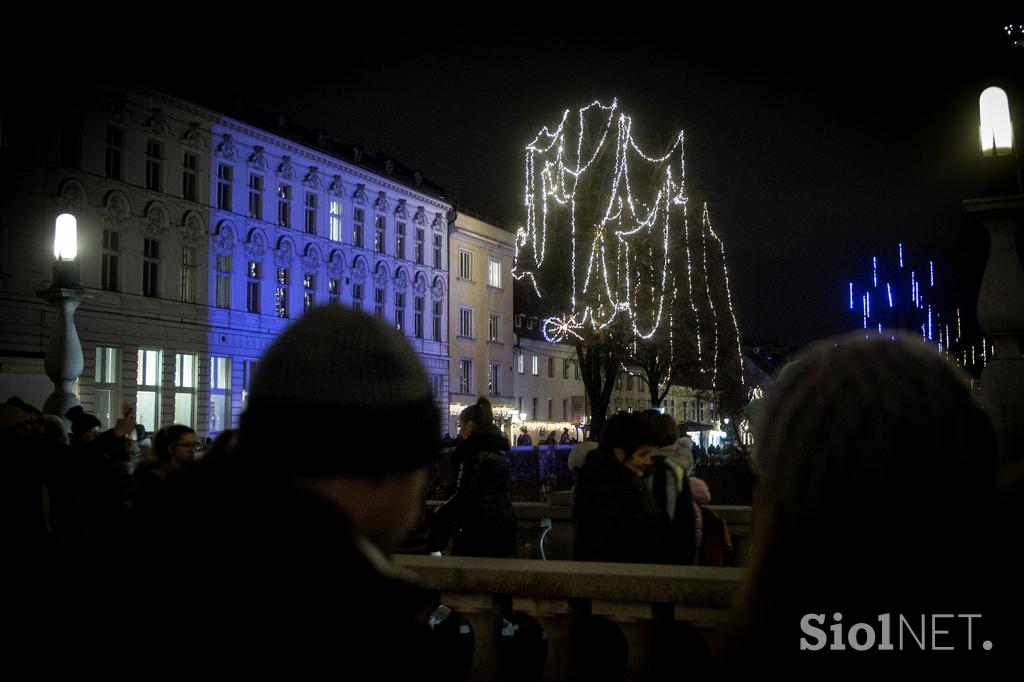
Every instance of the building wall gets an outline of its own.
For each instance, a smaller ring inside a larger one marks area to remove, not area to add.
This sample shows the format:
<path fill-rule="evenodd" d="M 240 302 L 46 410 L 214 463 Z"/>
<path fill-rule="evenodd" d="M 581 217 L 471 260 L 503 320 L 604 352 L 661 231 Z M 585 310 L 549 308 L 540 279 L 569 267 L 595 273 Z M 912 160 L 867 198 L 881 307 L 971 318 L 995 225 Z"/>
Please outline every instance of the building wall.
<path fill-rule="evenodd" d="M 511 415 L 514 405 L 513 358 L 513 292 L 511 272 L 514 249 L 514 235 L 471 216 L 459 214 L 450 227 L 449 253 L 451 288 L 449 319 L 451 346 L 449 433 L 457 433 L 457 416 L 463 407 L 474 403 L 478 396 L 487 396 L 503 429 L 511 434 Z M 463 311 L 468 311 L 472 322 L 469 329 L 461 329 Z M 497 330 L 491 330 L 490 315 L 498 316 Z M 491 273 L 491 263 L 496 264 L 497 272 Z M 464 373 L 468 361 L 470 372 Z M 492 364 L 497 371 L 492 374 Z"/>
<path fill-rule="evenodd" d="M 60 101 L 26 101 L 13 108 L 6 122 L 10 143 L 2 152 L 3 206 L 0 212 L 0 362 L 7 368 L 15 358 L 41 358 L 55 324 L 53 311 L 34 294 L 50 282 L 54 217 L 65 210 L 77 216 L 82 284 L 93 297 L 81 306 L 76 318 L 86 361 L 78 392 L 86 410 L 140 400 L 139 357 L 158 363 L 148 374 L 160 399 L 149 429 L 176 421 L 175 404 L 191 403 L 190 419 L 201 436 L 238 424 L 254 364 L 277 335 L 304 311 L 306 293 L 312 304 L 326 304 L 332 296 L 329 280 L 337 281 L 337 303 L 352 306 L 354 285 L 363 284 L 363 309 L 373 315 L 375 289 L 383 291 L 383 319 L 402 328 L 432 376 L 438 408 L 448 412 L 447 281 L 447 223 L 450 203 L 290 140 L 176 98 L 132 86 L 92 85 Z M 248 174 L 264 177 L 262 220 L 249 214 Z M 108 178 L 109 130 L 120 131 L 121 177 Z M 260 264 L 258 313 L 247 310 L 248 263 Z M 158 245 L 153 290 L 143 292 L 146 239 Z M 286 220 L 278 221 L 277 184 L 289 184 L 293 193 Z M 217 296 L 218 256 L 230 258 L 226 300 Z M 116 348 L 117 363 L 112 372 L 97 372 L 98 348 Z M 362 209 L 367 238 L 362 249 L 353 245 L 353 218 Z M 186 152 L 195 158 L 195 195 L 185 199 Z M 331 239 L 330 201 L 341 204 L 341 239 Z M 219 195 L 218 171 L 231 167 L 230 206 Z M 159 144 L 159 188 L 146 188 L 156 166 L 146 167 L 155 143 Z M 417 296 L 425 299 L 423 338 L 417 338 L 413 313 Z M 104 254 L 117 275 L 116 291 L 104 290 Z M 422 228 L 426 244 L 423 264 L 414 259 L 416 230 Z M 431 301 L 440 302 L 440 336 L 432 338 Z M 316 196 L 315 220 L 306 231 L 306 192 Z M 384 220 L 384 252 L 374 250 L 374 223 Z M 406 257 L 397 255 L 397 224 L 406 225 Z M 279 296 L 278 269 L 287 270 L 287 295 Z M 193 357 L 190 372 L 176 371 L 180 355 Z M 440 259 L 433 263 L 432 240 L 440 237 Z M 191 292 L 182 292 L 182 279 L 195 281 Z M 404 317 L 396 308 L 404 293 Z"/>

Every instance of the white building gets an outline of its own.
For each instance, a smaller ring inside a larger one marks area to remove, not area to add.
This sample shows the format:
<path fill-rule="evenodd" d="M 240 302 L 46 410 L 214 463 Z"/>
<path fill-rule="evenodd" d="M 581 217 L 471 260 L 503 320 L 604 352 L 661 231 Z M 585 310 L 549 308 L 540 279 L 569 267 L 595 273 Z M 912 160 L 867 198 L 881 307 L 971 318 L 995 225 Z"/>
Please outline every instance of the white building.
<path fill-rule="evenodd" d="M 450 315 L 451 362 L 449 432 L 454 436 L 457 431 L 457 416 L 463 408 L 475 402 L 478 396 L 486 396 L 491 402 L 496 421 L 509 436 L 515 407 L 513 373 L 513 290 L 511 272 L 514 250 L 514 235 L 460 211 L 450 226 L 449 241 L 451 270 Z"/>
<path fill-rule="evenodd" d="M 25 97 L 5 112 L 2 156 L 3 202 L 0 212 L 0 400 L 15 394 L 39 406 L 51 390 L 42 372 L 42 357 L 54 328 L 54 314 L 34 293 L 49 286 L 54 217 L 65 210 L 77 216 L 82 285 L 94 296 L 80 307 L 76 319 L 86 361 L 77 392 L 85 408 L 110 425 L 121 400 L 137 405 L 139 423 L 152 430 L 169 423 L 187 423 L 204 436 L 237 425 L 255 362 L 282 329 L 313 305 L 347 304 L 391 322 L 406 333 L 432 378 L 435 399 L 443 413 L 448 413 L 447 276 L 447 213 L 452 209 L 440 188 L 392 160 L 296 127 L 283 120 L 233 116 L 135 85 L 91 84 L 71 93 L 62 85 L 60 102 Z"/>
<path fill-rule="evenodd" d="M 568 428 L 570 435 L 582 439 L 590 410 L 589 402 L 579 370 L 575 349 L 572 345 L 551 343 L 544 340 L 540 328 L 540 320 L 535 316 L 518 313 L 515 317 L 515 330 L 518 341 L 515 362 L 515 399 L 518 418 L 513 425 L 517 432 L 525 424 L 535 445 L 554 431 L 556 439 L 560 438 L 563 429 Z M 704 445 L 720 443 L 721 438 L 719 417 L 715 409 L 714 393 L 683 386 L 672 386 L 660 406 L 681 424 L 687 420 L 714 427 L 701 435 L 694 431 L 695 438 Z M 622 371 L 617 378 L 608 409 L 608 415 L 621 411 L 631 412 L 650 408 L 651 400 L 647 384 L 641 376 Z"/>

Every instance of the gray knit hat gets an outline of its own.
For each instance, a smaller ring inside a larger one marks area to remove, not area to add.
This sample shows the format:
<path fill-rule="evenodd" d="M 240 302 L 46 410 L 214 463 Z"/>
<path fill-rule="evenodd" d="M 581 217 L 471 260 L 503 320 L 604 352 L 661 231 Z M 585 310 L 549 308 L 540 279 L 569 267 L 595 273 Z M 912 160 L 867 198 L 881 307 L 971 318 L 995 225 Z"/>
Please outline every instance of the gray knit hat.
<path fill-rule="evenodd" d="M 257 365 L 246 412 L 242 417 L 240 442 L 244 450 L 263 452 L 275 470 L 291 474 L 314 475 L 368 474 L 407 471 L 428 463 L 440 448 L 440 417 L 433 403 L 430 381 L 420 361 L 406 339 L 391 326 L 362 313 L 336 306 L 315 308 L 288 328 L 272 345 Z"/>

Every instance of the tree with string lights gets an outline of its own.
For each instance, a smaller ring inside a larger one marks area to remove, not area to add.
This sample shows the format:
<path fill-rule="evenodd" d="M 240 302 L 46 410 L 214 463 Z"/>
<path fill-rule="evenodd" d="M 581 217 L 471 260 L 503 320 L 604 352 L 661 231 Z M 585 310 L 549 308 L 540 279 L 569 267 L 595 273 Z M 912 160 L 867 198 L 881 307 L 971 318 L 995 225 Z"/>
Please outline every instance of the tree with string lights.
<path fill-rule="evenodd" d="M 725 337 L 730 334 L 740 368 L 738 335 L 721 240 L 712 229 L 706 206 L 697 222 L 690 219 L 684 183 L 683 132 L 660 158 L 648 155 L 633 141 L 631 117 L 618 111 L 617 101 L 608 106 L 595 102 L 572 113 L 567 110 L 554 131 L 545 127 L 525 149 L 525 225 L 517 230 L 514 276 L 543 320 L 542 330 L 547 341 L 573 343 L 591 408 L 591 433 L 600 434 L 618 373 L 628 364 L 646 373 L 654 405 L 660 403 L 671 384 L 698 368 L 715 390 Z M 713 272 L 721 271 L 724 299 L 712 291 Z"/>

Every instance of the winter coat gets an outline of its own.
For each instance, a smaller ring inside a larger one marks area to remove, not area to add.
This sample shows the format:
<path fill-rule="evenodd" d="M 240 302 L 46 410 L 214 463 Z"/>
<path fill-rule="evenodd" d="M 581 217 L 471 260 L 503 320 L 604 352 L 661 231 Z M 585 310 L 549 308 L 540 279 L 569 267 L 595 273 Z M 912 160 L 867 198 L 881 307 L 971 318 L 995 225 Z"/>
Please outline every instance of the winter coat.
<path fill-rule="evenodd" d="M 585 464 L 579 472 L 574 498 L 574 539 L 573 556 L 575 560 L 643 563 L 664 563 L 671 558 L 670 546 L 671 540 L 668 516 L 657 507 L 642 478 L 635 476 L 611 454 L 598 449 L 590 453 Z"/>
<path fill-rule="evenodd" d="M 453 532 L 452 555 L 502 557 L 516 556 L 517 548 L 516 516 L 512 505 L 510 476 L 505 457 L 509 449 L 508 439 L 494 426 L 475 431 L 455 448 L 453 458 L 458 467 L 455 490 L 451 497 L 435 511 L 434 518 L 436 545 L 444 546 Z"/>
<path fill-rule="evenodd" d="M 677 460 L 656 454 L 652 458 L 652 464 L 645 481 L 658 507 L 666 513 L 670 520 L 669 562 L 676 564 L 691 564 L 695 562 L 697 544 L 695 536 L 696 526 L 696 515 L 701 512 L 692 502 L 690 480 Z"/>

